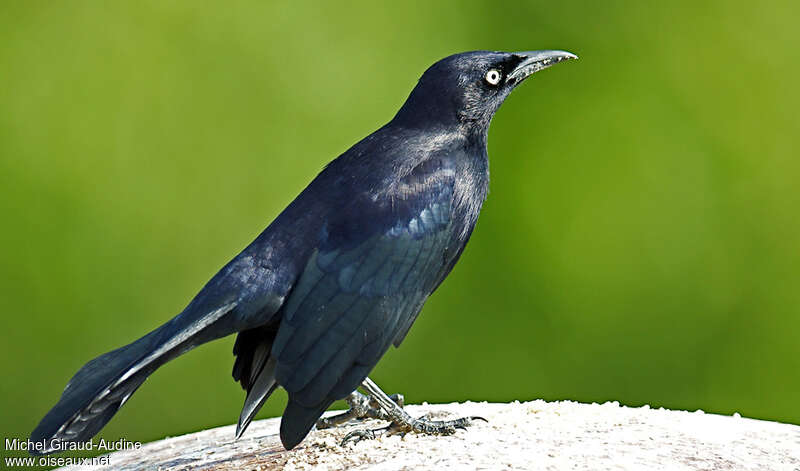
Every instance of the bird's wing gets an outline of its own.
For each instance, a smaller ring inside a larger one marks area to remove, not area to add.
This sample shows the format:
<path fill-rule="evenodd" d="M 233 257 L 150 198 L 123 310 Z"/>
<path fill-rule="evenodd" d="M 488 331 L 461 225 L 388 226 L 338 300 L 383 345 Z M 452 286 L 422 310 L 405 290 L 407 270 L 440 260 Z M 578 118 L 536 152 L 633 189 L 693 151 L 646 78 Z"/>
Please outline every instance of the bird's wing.
<path fill-rule="evenodd" d="M 358 387 L 398 334 L 406 331 L 441 275 L 452 233 L 451 215 L 456 171 L 451 162 L 439 159 L 426 161 L 378 196 L 365 195 L 342 211 L 339 216 L 324 227 L 321 246 L 314 252 L 284 306 L 281 323 L 272 348 L 272 356 L 277 360 L 276 381 L 289 392 L 290 400 L 283 418 L 281 435 L 285 445 L 291 446 L 302 439 L 319 416 L 334 400 L 342 398 Z"/>

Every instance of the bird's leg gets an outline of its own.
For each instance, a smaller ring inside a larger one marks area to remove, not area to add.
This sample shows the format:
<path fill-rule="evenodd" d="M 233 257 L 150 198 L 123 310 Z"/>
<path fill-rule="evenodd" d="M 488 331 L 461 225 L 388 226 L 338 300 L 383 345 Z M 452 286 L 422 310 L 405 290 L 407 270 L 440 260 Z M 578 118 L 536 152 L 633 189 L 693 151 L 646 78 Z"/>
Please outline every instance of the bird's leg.
<path fill-rule="evenodd" d="M 427 434 L 438 435 L 449 435 L 455 433 L 456 429 L 465 429 L 476 420 L 487 420 L 483 418 L 475 416 L 443 421 L 431 420 L 423 417 L 419 418 L 413 418 L 399 405 L 387 395 L 370 379 L 366 378 L 361 386 L 369 395 L 369 399 L 379 406 L 383 413 L 379 418 L 392 422 L 386 427 L 373 430 L 358 430 L 348 433 L 342 441 L 342 445 L 351 440 L 357 442 L 363 439 L 373 439 L 377 436 L 389 432 L 405 433 L 411 431 Z"/>
<path fill-rule="evenodd" d="M 346 422 L 353 419 L 371 418 L 379 420 L 391 420 L 388 415 L 375 400 L 354 390 L 345 400 L 350 408 L 346 411 L 336 415 L 320 418 L 316 424 L 317 429 L 326 429 Z M 403 408 L 404 403 L 404 397 L 400 394 L 394 394 L 389 397 L 390 401 L 397 407 Z"/>

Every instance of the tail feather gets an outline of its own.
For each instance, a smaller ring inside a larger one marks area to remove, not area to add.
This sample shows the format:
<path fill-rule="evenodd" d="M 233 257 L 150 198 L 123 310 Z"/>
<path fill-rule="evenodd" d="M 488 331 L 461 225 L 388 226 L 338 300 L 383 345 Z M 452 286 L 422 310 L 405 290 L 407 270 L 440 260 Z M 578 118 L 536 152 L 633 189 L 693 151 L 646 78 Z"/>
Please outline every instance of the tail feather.
<path fill-rule="evenodd" d="M 198 333 L 233 309 L 236 303 L 231 303 L 193 320 L 186 316 L 179 316 L 163 326 L 130 344 L 97 357 L 86 364 L 70 380 L 57 404 L 50 410 L 31 434 L 31 441 L 46 441 L 49 447 L 37 453 L 46 454 L 56 451 L 52 441 L 71 442 L 86 441 L 100 431 L 103 427 L 152 372 L 168 361 L 208 339 L 204 338 L 197 342 Z"/>
<path fill-rule="evenodd" d="M 273 356 L 265 363 L 261 372 L 250 384 L 245 401 L 237 426 L 235 438 L 239 439 L 265 402 L 277 387 L 277 383 L 275 379 L 275 368 L 276 362 Z"/>
<path fill-rule="evenodd" d="M 244 405 L 236 428 L 236 439 L 240 438 L 261 407 L 278 386 L 275 377 L 276 359 L 271 356 L 271 347 L 278 328 L 278 323 L 271 323 L 255 328 L 239 332 L 234 347 L 234 354 L 236 358 L 233 370 L 233 378 L 240 382 L 242 387 L 247 393 Z"/>

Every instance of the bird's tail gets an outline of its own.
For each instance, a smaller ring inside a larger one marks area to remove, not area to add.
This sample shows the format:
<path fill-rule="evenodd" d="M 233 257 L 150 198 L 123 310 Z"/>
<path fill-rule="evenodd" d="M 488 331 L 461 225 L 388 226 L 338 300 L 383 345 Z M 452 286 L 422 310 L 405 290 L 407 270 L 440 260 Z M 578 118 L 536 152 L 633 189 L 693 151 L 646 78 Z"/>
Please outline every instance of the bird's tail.
<path fill-rule="evenodd" d="M 58 442 L 75 442 L 86 441 L 99 432 L 130 396 L 146 379 L 150 374 L 163 364 L 200 344 L 221 336 L 204 333 L 205 329 L 234 308 L 236 303 L 231 303 L 200 316 L 193 316 L 186 311 L 152 332 L 132 343 L 102 355 L 90 361 L 79 370 L 68 383 L 58 403 L 50 410 L 31 434 L 31 441 L 45 441 L 47 448 L 31 452 L 38 454 L 46 454 L 59 451 Z"/>

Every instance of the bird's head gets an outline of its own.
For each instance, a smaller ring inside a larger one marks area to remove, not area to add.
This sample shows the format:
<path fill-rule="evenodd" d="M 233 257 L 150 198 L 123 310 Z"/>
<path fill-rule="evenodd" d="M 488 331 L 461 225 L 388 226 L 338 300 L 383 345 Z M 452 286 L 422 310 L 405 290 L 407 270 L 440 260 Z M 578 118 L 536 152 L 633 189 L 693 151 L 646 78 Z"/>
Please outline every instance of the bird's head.
<path fill-rule="evenodd" d="M 509 53 L 505 52 L 477 51 L 456 54 L 440 60 L 427 69 L 394 119 L 395 123 L 410 127 L 425 126 L 465 126 L 478 131 L 486 132 L 492 117 L 511 91 L 528 77 L 538 71 L 563 61 L 578 57 L 566 51 L 544 50 Z"/>

